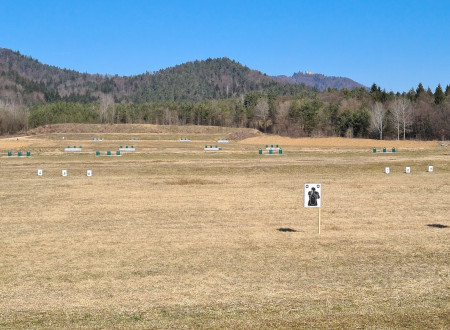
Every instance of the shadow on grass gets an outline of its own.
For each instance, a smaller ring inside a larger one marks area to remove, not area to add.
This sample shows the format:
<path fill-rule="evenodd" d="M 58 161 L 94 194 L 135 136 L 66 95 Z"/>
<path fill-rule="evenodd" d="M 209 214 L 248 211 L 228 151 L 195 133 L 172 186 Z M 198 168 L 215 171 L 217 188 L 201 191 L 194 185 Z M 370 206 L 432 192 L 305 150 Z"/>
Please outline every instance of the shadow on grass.
<path fill-rule="evenodd" d="M 440 224 L 427 224 L 427 226 L 437 228 L 449 228 L 449 226 Z"/>
<path fill-rule="evenodd" d="M 296 230 L 289 228 L 278 228 L 277 230 L 281 232 L 297 232 Z"/>

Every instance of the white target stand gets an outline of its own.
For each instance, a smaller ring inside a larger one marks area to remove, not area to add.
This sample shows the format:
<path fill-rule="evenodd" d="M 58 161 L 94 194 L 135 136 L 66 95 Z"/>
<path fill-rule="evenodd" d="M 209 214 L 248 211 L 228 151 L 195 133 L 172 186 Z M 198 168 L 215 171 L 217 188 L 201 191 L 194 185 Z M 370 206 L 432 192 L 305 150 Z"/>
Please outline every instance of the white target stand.
<path fill-rule="evenodd" d="M 304 207 L 311 208 L 309 207 L 318 208 L 318 233 L 320 236 L 321 230 L 321 213 L 320 215 L 322 197 L 321 186 L 321 184 L 317 183 L 309 183 L 304 185 Z"/>
<path fill-rule="evenodd" d="M 390 168 L 389 167 L 385 167 L 385 172 L 386 174 L 390 174 Z"/>
<path fill-rule="evenodd" d="M 430 165 L 429 167 L 428 165 L 428 172 L 433 172 L 434 168 L 434 167 Z"/>
<path fill-rule="evenodd" d="M 86 175 L 88 177 L 92 177 L 92 170 L 87 170 Z"/>
<path fill-rule="evenodd" d="M 42 169 L 38 169 L 37 171 L 37 175 L 39 176 L 43 176 L 43 170 Z"/>
<path fill-rule="evenodd" d="M 411 172 L 411 168 L 410 167 L 406 167 L 406 171 L 405 169 L 406 174 L 410 174 Z"/>
<path fill-rule="evenodd" d="M 67 170 L 62 170 L 61 174 L 62 176 L 63 177 L 67 177 L 68 173 Z"/>

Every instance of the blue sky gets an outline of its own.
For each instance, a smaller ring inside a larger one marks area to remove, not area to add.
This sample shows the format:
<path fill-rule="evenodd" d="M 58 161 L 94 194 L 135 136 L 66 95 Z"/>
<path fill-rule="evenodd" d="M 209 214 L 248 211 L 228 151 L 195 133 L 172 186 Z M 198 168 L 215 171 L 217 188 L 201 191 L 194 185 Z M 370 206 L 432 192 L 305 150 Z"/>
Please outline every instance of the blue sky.
<path fill-rule="evenodd" d="M 443 88 L 450 83 L 450 40 L 449 33 L 450 1 L 446 0 L 385 0 L 285 1 L 246 1 L 198 1 L 90 0 L 28 1 L 16 0 L 3 2 L 0 11 L 0 47 L 11 49 L 32 57 L 44 63 L 88 73 L 131 75 L 155 71 L 190 61 L 210 58 L 227 57 L 269 75 L 289 75 L 301 71 L 310 71 L 331 76 L 344 76 L 370 87 L 374 83 L 389 91 L 407 91 L 420 83 L 434 91 L 439 82 Z"/>

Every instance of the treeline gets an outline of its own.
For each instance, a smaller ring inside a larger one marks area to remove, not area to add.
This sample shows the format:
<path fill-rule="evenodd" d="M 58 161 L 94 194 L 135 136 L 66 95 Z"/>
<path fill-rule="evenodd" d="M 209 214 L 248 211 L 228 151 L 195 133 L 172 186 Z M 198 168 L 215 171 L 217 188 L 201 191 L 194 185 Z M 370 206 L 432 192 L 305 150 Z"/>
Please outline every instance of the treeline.
<path fill-rule="evenodd" d="M 306 91 L 292 95 L 280 93 L 276 91 L 262 92 L 251 92 L 239 97 L 198 101 L 171 101 L 149 102 L 140 104 L 126 103 L 118 103 L 106 98 L 99 102 L 89 102 L 85 103 L 61 101 L 35 106 L 30 111 L 28 122 L 29 127 L 58 123 L 145 123 L 163 125 L 206 125 L 255 128 L 265 132 L 295 137 L 318 136 L 335 136 L 390 139 L 448 139 L 450 135 L 450 86 L 446 86 L 445 93 L 439 85 L 434 93 L 429 90 L 425 90 L 421 84 L 407 93 L 388 93 L 374 84 L 368 92 L 365 88 L 342 91 L 330 89 L 321 93 Z"/>

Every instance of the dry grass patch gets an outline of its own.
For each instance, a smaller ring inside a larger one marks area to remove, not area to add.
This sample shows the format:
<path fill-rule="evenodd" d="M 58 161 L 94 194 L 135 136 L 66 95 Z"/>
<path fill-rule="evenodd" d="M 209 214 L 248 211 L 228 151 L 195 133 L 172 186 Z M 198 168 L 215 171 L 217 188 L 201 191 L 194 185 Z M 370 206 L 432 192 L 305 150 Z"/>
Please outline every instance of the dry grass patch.
<path fill-rule="evenodd" d="M 353 148 L 357 147 L 362 148 L 381 148 L 385 147 L 389 149 L 393 147 L 400 148 L 426 149 L 435 148 L 440 144 L 436 141 L 413 141 L 405 140 L 407 141 L 399 140 L 401 141 L 394 140 L 390 141 L 382 140 L 384 141 L 365 139 L 353 139 L 334 137 L 328 138 L 294 138 L 275 136 L 271 136 L 263 135 L 265 136 L 252 137 L 239 142 L 242 144 L 248 144 L 265 146 L 266 145 L 277 144 L 283 147 L 288 146 L 313 147 L 332 147 Z"/>
<path fill-rule="evenodd" d="M 172 185 L 204 185 L 217 184 L 219 183 L 211 180 L 206 180 L 199 178 L 188 179 L 184 178 L 180 178 L 180 179 L 166 181 L 167 184 Z"/>
<path fill-rule="evenodd" d="M 449 322 L 449 281 L 448 216 L 450 189 L 450 170 L 447 152 L 439 147 L 380 158 L 370 153 L 352 152 L 296 152 L 294 147 L 286 157 L 262 157 L 246 145 L 231 143 L 224 154 L 193 153 L 201 144 L 191 144 L 182 150 L 174 147 L 174 142 L 142 141 L 145 152 L 110 158 L 86 155 L 44 154 L 25 159 L 0 158 L 2 216 L 0 220 L 0 327 L 11 328 L 313 328 L 446 328 Z M 317 235 L 317 209 L 303 209 L 303 183 L 318 182 L 323 184 L 322 235 Z M 36 142 L 36 148 L 52 148 L 52 143 L 43 138 Z M 68 178 L 62 178 L 59 171 L 64 167 L 70 172 Z M 432 159 L 436 170 L 432 173 L 425 172 Z M 408 176 L 403 168 L 411 163 L 414 171 Z M 386 165 L 393 167 L 390 176 L 382 173 Z M 44 168 L 44 177 L 37 177 L 36 168 Z M 86 177 L 86 168 L 93 168 L 93 178 Z"/>

